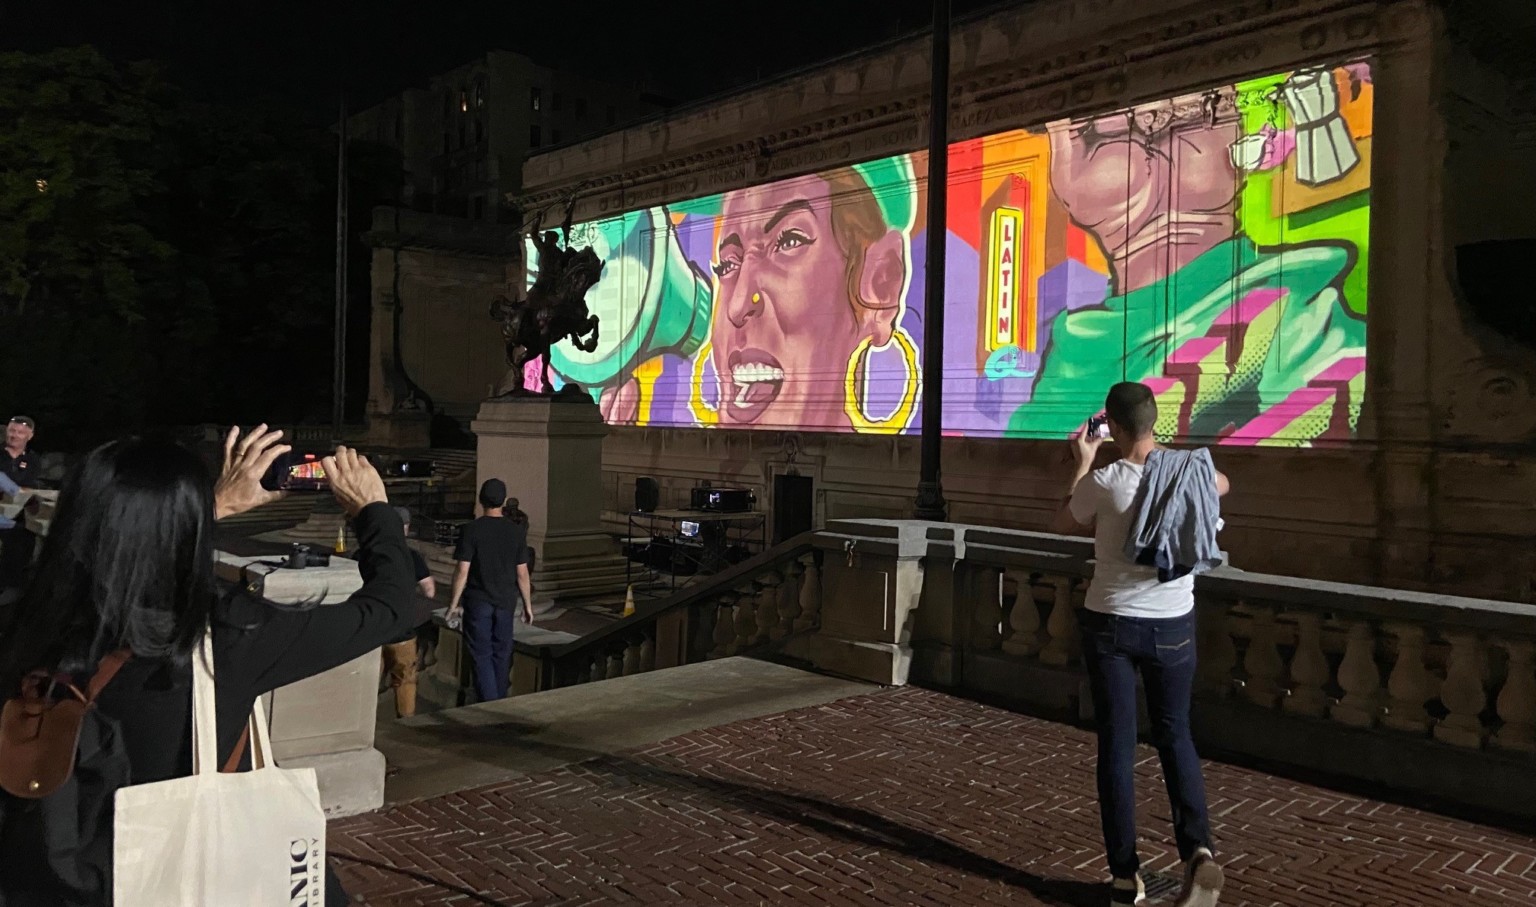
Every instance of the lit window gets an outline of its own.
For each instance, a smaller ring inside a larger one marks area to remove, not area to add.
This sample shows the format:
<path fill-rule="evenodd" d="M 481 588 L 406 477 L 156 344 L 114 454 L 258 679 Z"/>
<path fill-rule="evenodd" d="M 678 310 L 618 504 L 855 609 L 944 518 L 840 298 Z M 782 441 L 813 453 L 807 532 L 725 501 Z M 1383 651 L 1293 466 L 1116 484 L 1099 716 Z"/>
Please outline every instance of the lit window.
<path fill-rule="evenodd" d="M 530 104 L 533 111 L 537 112 L 541 110 L 541 92 L 539 87 L 532 87 L 530 90 Z"/>
<path fill-rule="evenodd" d="M 462 114 L 468 112 L 469 106 L 469 99 L 468 92 L 461 89 L 459 93 L 459 109 Z"/>
<path fill-rule="evenodd" d="M 49 186 L 47 179 L 36 179 L 36 186 L 38 193 L 47 193 Z"/>

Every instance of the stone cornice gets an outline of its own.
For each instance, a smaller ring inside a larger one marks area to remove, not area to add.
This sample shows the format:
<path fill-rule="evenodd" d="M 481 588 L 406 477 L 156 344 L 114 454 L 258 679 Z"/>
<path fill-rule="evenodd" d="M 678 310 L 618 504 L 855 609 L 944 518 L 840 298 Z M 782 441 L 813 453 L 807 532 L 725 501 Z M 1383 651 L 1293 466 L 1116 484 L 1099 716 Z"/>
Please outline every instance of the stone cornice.
<path fill-rule="evenodd" d="M 373 228 L 363 234 L 363 239 L 371 248 L 442 250 L 469 256 L 498 259 L 518 258 L 522 251 L 521 233 L 512 227 L 380 205 L 373 211 Z"/>
<path fill-rule="evenodd" d="M 950 135 L 956 140 L 1159 99 L 1265 71 L 1278 71 L 1318 59 L 1338 59 L 1376 52 L 1386 46 L 1429 39 L 1436 26 L 1427 0 L 1233 0 L 1221 5 L 1185 6 L 1186 15 L 1169 18 L 1167 4 L 1126 5 L 1127 12 L 1164 7 L 1110 29 L 1096 23 L 1094 33 L 1045 47 L 1030 39 L 1050 29 L 1021 27 L 1023 12 L 1007 11 L 966 27 L 955 39 L 956 74 Z M 719 112 L 693 111 L 681 119 L 663 119 L 529 160 L 524 183 L 535 188 L 514 201 L 528 211 L 562 205 L 575 194 L 580 220 L 914 149 L 922 145 L 927 130 L 927 52 L 921 41 L 910 41 L 868 58 L 834 64 L 788 85 L 776 84 L 718 102 Z M 752 124 L 781 123 L 775 131 L 751 135 L 730 126 L 747 123 L 753 110 L 760 115 Z M 1112 13 L 1119 0 L 1078 0 L 1076 6 Z M 810 110 L 810 115 L 792 121 L 771 115 L 777 106 Z M 1067 3 L 1028 7 L 1032 15 L 1055 9 L 1058 22 Z"/>

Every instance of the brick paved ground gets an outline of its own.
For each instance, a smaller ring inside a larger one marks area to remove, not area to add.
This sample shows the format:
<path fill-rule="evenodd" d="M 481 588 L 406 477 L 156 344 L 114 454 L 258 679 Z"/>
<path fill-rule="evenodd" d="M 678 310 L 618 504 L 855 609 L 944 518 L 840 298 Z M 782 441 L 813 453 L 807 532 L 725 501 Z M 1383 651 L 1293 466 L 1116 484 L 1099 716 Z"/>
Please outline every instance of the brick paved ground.
<path fill-rule="evenodd" d="M 330 845 L 349 890 L 369 904 L 555 905 L 658 904 L 1099 905 L 1105 901 L 1093 780 L 1093 739 L 1084 731 L 909 687 L 685 735 L 624 756 L 609 757 L 487 788 L 409 804 L 332 825 Z M 1222 904 L 1392 907 L 1411 905 L 1536 905 L 1536 839 L 1275 778 L 1253 771 L 1212 763 L 1207 772 L 1215 830 L 1227 864 L 1229 887 Z M 1144 859 L 1152 870 L 1172 871 L 1175 861 L 1155 754 L 1145 749 L 1139 771 Z"/>

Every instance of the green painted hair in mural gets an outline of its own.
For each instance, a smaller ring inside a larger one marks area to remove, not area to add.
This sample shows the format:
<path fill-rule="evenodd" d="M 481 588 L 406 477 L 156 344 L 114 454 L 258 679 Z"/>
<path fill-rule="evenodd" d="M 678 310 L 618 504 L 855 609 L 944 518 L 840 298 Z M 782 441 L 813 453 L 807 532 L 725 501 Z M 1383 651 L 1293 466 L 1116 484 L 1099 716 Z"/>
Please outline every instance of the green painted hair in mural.
<path fill-rule="evenodd" d="M 869 162 L 853 165 L 852 169 L 858 173 L 870 189 L 889 227 L 904 233 L 909 232 L 914 225 L 916 201 L 915 196 L 915 179 L 909 155 L 898 155 Z"/>

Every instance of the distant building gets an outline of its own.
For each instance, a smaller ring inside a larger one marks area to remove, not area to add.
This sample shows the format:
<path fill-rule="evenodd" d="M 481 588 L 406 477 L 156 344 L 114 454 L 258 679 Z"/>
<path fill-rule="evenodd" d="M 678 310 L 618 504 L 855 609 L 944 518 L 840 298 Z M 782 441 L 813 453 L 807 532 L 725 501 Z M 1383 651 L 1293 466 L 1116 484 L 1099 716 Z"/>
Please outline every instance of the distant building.
<path fill-rule="evenodd" d="M 542 66 L 523 54 L 495 50 L 484 57 L 432 78 L 426 87 L 411 88 L 349 118 L 349 130 L 353 139 L 377 142 L 401 151 L 407 176 L 402 202 L 415 210 L 485 221 L 501 220 L 502 199 L 519 190 L 523 160 L 531 152 L 580 140 L 663 110 L 664 103 L 635 84 L 624 85 L 596 80 L 572 71 Z"/>

